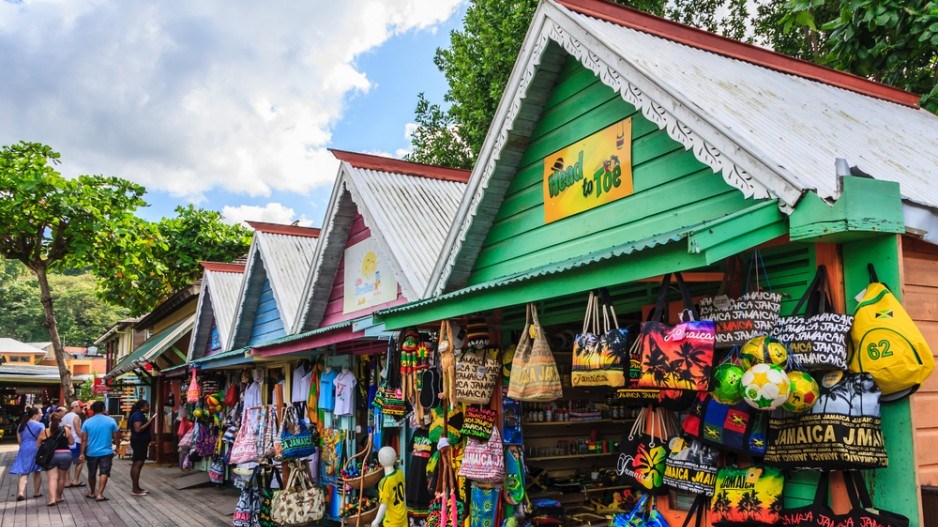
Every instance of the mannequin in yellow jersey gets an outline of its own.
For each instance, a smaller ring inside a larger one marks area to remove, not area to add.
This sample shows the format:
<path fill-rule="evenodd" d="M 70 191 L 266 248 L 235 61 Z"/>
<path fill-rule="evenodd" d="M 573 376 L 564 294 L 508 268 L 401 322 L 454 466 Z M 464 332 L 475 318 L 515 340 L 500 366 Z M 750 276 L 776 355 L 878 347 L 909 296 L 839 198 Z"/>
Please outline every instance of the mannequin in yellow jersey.
<path fill-rule="evenodd" d="M 385 446 L 378 452 L 378 460 L 383 467 L 385 475 L 378 484 L 380 506 L 376 516 L 370 527 L 407 527 L 407 521 L 405 497 L 404 477 L 402 472 L 396 469 L 397 454 L 393 447 Z"/>

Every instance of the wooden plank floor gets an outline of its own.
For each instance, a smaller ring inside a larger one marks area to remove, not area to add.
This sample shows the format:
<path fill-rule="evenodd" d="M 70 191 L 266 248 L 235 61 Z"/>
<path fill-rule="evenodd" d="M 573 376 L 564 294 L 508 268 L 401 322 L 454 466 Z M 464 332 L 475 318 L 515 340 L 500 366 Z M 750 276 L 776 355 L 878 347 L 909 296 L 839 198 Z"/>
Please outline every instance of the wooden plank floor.
<path fill-rule="evenodd" d="M 238 495 L 237 489 L 208 487 L 177 490 L 173 487 L 173 481 L 182 474 L 177 468 L 146 464 L 141 476 L 141 486 L 151 492 L 146 497 L 135 497 L 130 494 L 130 461 L 115 459 L 110 479 L 104 494 L 110 501 L 100 503 L 84 497 L 88 486 L 64 489 L 65 502 L 56 507 L 46 507 L 48 492 L 46 479 L 43 475 L 43 497 L 16 502 L 17 476 L 9 475 L 8 471 L 16 453 L 16 444 L 0 444 L 0 526 L 5 527 L 146 527 L 187 525 L 192 526 L 229 526 Z M 26 496 L 33 494 L 31 477 Z M 87 468 L 82 471 L 82 481 L 87 481 Z"/>

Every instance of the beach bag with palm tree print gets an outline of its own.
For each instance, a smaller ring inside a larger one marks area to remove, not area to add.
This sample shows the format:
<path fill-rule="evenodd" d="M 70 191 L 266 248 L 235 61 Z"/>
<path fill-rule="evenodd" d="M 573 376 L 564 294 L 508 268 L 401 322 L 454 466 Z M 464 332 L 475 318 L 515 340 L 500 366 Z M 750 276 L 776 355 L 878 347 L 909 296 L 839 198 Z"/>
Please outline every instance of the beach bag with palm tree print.
<path fill-rule="evenodd" d="M 639 382 L 639 387 L 650 388 L 709 391 L 714 354 L 715 331 L 713 322 L 700 320 L 688 290 L 680 273 L 673 273 L 682 296 L 684 307 L 681 323 L 671 326 L 663 321 L 672 274 L 664 276 L 651 320 L 641 323 L 641 333 L 642 372 Z"/>
<path fill-rule="evenodd" d="M 668 489 L 664 486 L 663 478 L 668 452 L 668 438 L 670 434 L 665 423 L 666 419 L 662 409 L 653 410 L 650 406 L 641 408 L 629 433 L 623 437 L 616 467 L 616 472 L 624 484 L 654 494 L 665 494 Z"/>
<path fill-rule="evenodd" d="M 768 447 L 764 460 L 766 464 L 788 469 L 802 468 L 828 470 L 858 470 L 887 467 L 888 460 L 884 445 L 880 414 L 880 391 L 870 374 L 851 374 L 835 371 L 824 376 L 821 383 L 821 394 L 814 406 L 807 413 L 794 415 L 778 410 L 770 417 Z"/>
<path fill-rule="evenodd" d="M 571 378 L 572 386 L 602 386 L 621 387 L 626 385 L 626 366 L 629 362 L 629 331 L 620 328 L 608 292 L 604 290 L 599 292 L 591 291 L 584 320 L 582 332 L 576 336 L 574 343 Z M 603 321 L 600 325 L 600 314 Z"/>
<path fill-rule="evenodd" d="M 711 502 L 710 520 L 714 527 L 753 526 L 769 526 L 779 524 L 783 503 L 784 478 L 780 469 L 772 467 L 752 466 L 747 468 L 728 467 L 722 468 L 718 471 L 714 496 Z"/>

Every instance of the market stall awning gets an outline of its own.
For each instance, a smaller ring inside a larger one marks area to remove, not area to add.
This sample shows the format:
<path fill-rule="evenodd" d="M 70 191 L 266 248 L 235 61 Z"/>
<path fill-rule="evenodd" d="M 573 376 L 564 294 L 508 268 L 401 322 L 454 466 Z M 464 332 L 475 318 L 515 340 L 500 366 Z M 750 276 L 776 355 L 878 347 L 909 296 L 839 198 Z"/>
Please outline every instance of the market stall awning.
<path fill-rule="evenodd" d="M 150 361 L 171 347 L 188 332 L 192 329 L 196 315 L 192 315 L 149 338 L 135 350 L 125 357 L 107 374 L 106 378 L 113 378 L 117 376 L 134 370 L 141 363 Z"/>
<path fill-rule="evenodd" d="M 5 364 L 0 366 L 0 383 L 6 384 L 29 385 L 37 385 L 44 384 L 53 385 L 61 383 L 58 366 L 27 365 Z M 94 376 L 85 374 L 71 377 L 74 385 L 86 381 Z"/>
<path fill-rule="evenodd" d="M 359 341 L 359 343 L 387 340 L 391 335 L 384 330 L 383 324 L 375 320 L 371 314 L 363 317 L 346 320 L 305 332 L 279 338 L 251 348 L 251 354 L 262 358 L 287 356 L 293 354 L 303 353 L 328 346 L 340 345 L 352 341 Z"/>
<path fill-rule="evenodd" d="M 788 219 L 779 211 L 776 201 L 762 202 L 724 217 L 619 245 L 609 249 L 531 269 L 525 272 L 476 284 L 442 295 L 382 310 L 376 314 L 388 329 L 396 329 L 527 302 L 537 301 L 660 275 L 661 269 L 686 270 L 708 266 L 727 257 L 788 234 Z M 642 257 L 628 257 L 640 252 Z"/>
<path fill-rule="evenodd" d="M 237 366 L 253 362 L 254 358 L 250 354 L 250 347 L 243 347 L 219 353 L 208 357 L 204 357 L 191 361 L 190 366 L 205 370 L 212 369 L 216 369 L 233 366 Z"/>

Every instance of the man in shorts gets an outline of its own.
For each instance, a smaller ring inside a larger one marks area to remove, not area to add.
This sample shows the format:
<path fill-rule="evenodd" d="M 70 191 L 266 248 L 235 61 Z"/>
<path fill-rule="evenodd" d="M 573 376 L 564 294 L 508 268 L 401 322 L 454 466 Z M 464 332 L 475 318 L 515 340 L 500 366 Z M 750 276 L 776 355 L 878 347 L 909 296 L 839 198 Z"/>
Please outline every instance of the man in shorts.
<path fill-rule="evenodd" d="M 103 494 L 111 471 L 114 454 L 114 446 L 119 439 L 117 422 L 106 414 L 104 402 L 96 400 L 91 406 L 93 415 L 83 423 L 80 461 L 87 461 L 89 492 L 86 497 L 95 499 L 99 502 L 108 500 Z"/>
<path fill-rule="evenodd" d="M 78 487 L 85 485 L 80 479 L 81 471 L 84 463 L 80 461 L 82 436 L 82 430 L 81 425 L 85 410 L 83 402 L 75 400 L 70 404 L 70 412 L 64 416 L 62 423 L 71 427 L 75 443 L 70 448 L 73 460 L 73 470 L 70 470 L 65 484 L 65 488 Z M 73 471 L 74 477 L 71 476 Z"/>

